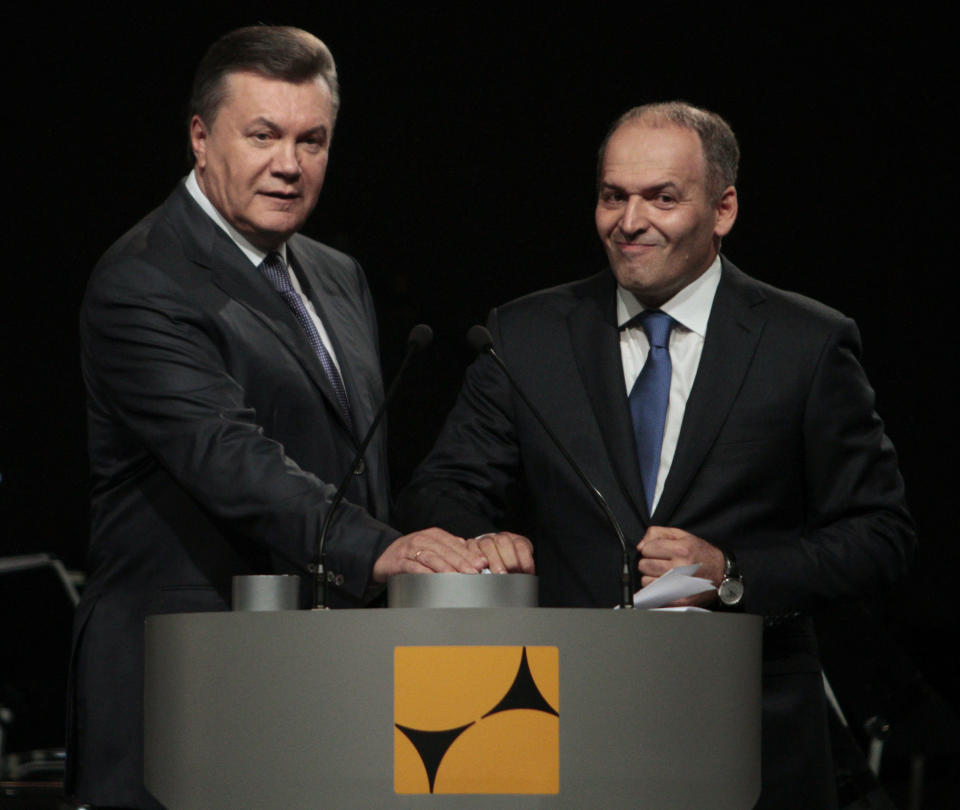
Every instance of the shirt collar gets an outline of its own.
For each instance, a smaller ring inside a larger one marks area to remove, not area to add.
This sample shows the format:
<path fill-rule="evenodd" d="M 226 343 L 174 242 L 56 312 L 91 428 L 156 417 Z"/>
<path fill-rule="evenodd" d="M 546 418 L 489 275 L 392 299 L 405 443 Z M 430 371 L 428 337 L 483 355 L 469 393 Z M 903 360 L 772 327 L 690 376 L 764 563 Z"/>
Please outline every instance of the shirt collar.
<path fill-rule="evenodd" d="M 705 272 L 683 288 L 659 308 L 688 330 L 705 338 L 707 324 L 721 274 L 721 261 L 718 254 Z M 623 328 L 627 322 L 646 309 L 636 298 L 632 292 L 618 285 L 617 290 L 617 316 L 619 328 Z"/>
<path fill-rule="evenodd" d="M 196 168 L 190 172 L 186 179 L 185 184 L 187 190 L 205 213 L 221 228 L 256 267 L 258 268 L 268 253 L 256 247 L 245 238 L 236 228 L 232 226 L 202 191 L 196 178 Z M 280 254 L 285 264 L 287 260 L 286 243 L 282 243 L 275 251 Z"/>

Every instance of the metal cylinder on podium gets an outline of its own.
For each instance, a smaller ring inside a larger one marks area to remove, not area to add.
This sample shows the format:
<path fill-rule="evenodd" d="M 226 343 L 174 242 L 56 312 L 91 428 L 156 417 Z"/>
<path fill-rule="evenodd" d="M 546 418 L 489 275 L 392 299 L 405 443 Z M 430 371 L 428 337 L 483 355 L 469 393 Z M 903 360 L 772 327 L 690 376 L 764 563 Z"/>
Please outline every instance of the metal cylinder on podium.
<path fill-rule="evenodd" d="M 535 575 L 523 574 L 474 574 L 440 573 L 427 575 L 421 574 L 403 574 L 392 577 L 388 582 L 388 606 L 392 608 L 441 608 L 538 607 L 538 580 Z"/>

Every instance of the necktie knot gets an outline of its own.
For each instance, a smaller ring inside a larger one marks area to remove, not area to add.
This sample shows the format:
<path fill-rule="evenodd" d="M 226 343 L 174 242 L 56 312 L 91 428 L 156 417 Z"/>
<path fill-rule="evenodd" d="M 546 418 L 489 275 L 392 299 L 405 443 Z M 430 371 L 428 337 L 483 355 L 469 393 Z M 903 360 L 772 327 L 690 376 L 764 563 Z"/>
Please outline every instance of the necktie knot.
<path fill-rule="evenodd" d="M 293 290 L 285 262 L 278 252 L 274 251 L 267 254 L 260 266 L 260 270 L 267 278 L 275 289 L 282 294 Z"/>
<path fill-rule="evenodd" d="M 669 315 L 659 310 L 646 310 L 638 316 L 638 320 L 652 346 L 659 348 L 668 348 L 669 337 L 675 322 Z"/>

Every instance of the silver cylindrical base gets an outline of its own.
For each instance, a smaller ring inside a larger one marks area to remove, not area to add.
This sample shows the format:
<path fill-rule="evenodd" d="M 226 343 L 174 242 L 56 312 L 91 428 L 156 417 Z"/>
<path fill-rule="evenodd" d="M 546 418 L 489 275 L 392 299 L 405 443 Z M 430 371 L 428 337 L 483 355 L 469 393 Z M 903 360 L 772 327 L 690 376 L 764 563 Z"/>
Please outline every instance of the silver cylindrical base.
<path fill-rule="evenodd" d="M 297 610 L 299 606 L 299 594 L 300 578 L 296 575 L 245 575 L 243 576 L 234 576 L 232 582 L 232 606 L 234 611 L 264 611 Z"/>
<path fill-rule="evenodd" d="M 519 574 L 475 574 L 436 573 L 432 574 L 401 574 L 390 578 L 388 582 L 388 607 L 429 608 L 458 607 L 474 608 L 483 607 L 538 607 L 538 580 L 535 575 Z"/>

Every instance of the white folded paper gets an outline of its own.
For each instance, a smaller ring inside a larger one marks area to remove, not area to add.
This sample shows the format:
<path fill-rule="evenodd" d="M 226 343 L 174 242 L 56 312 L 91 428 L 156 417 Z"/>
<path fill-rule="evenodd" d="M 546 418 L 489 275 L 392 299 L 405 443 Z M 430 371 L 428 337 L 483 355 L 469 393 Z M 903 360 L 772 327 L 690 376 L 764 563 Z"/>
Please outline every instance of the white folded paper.
<path fill-rule="evenodd" d="M 665 606 L 677 600 L 715 589 L 713 583 L 707 579 L 691 576 L 699 569 L 700 563 L 673 568 L 650 584 L 635 593 L 633 599 L 635 608 L 648 609 L 683 610 L 703 610 L 703 608 L 665 608 Z"/>

